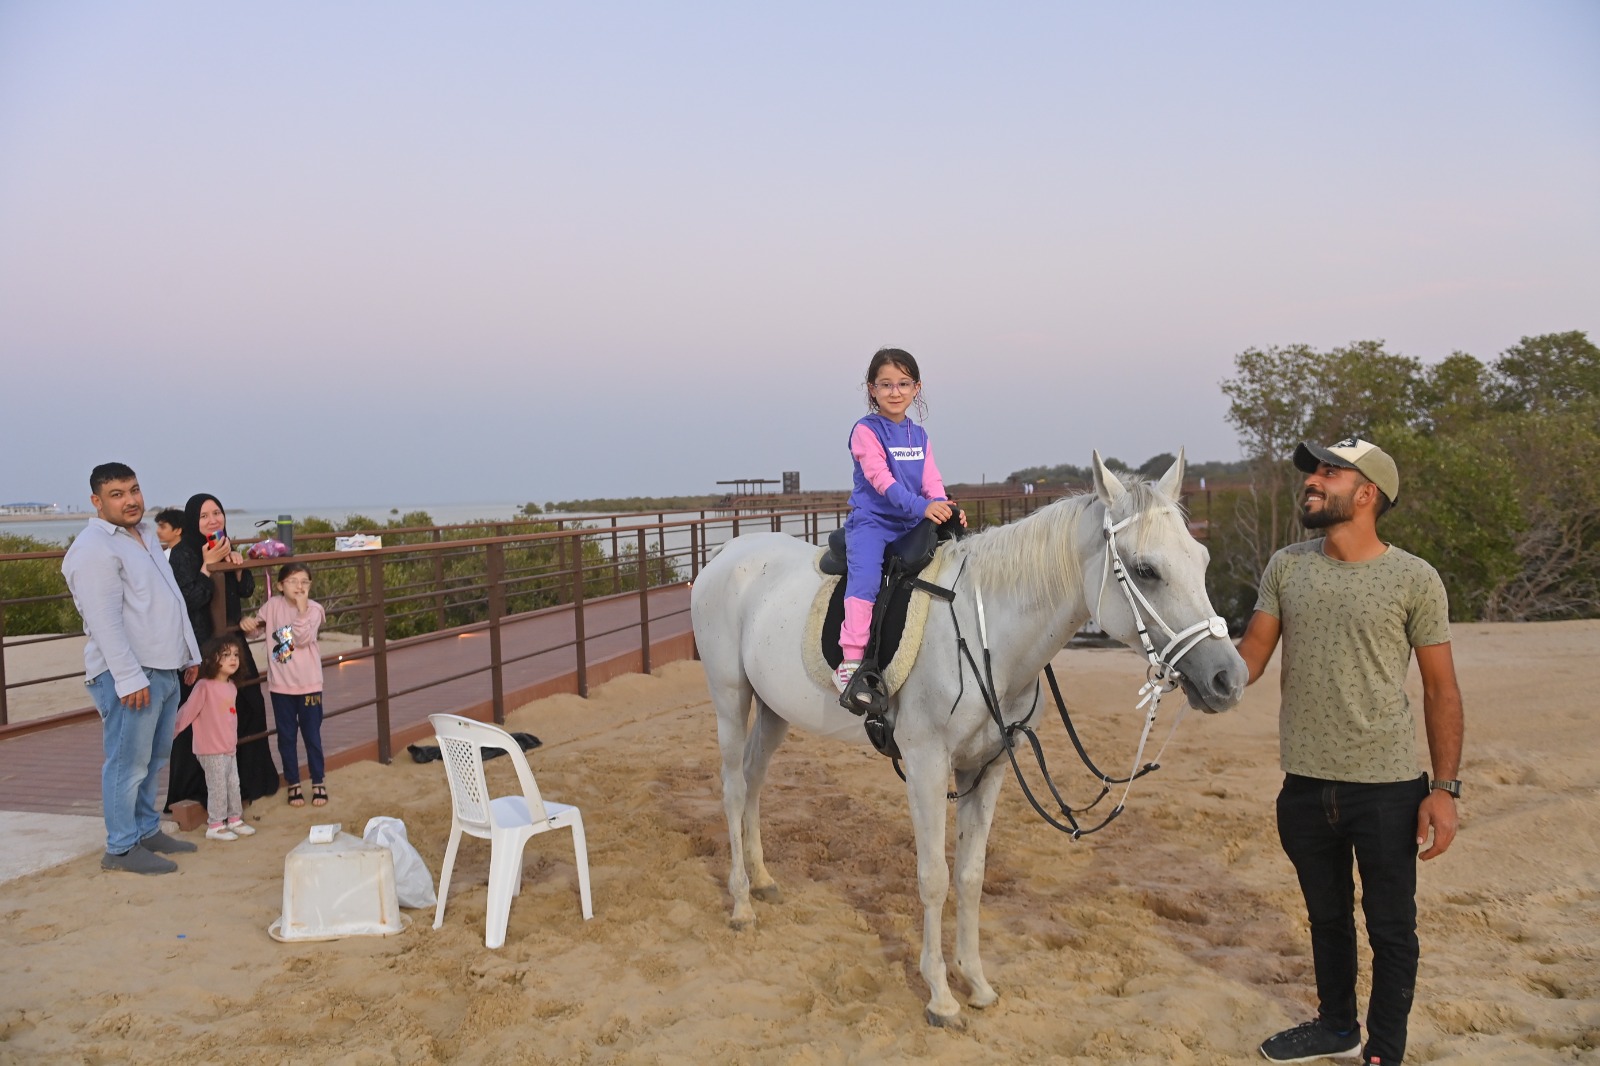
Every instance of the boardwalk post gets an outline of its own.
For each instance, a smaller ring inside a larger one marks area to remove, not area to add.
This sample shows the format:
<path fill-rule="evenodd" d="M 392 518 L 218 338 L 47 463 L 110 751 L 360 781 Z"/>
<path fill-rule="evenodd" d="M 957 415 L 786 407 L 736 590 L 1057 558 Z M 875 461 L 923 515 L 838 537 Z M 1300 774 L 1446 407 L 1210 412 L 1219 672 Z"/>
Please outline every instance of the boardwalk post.
<path fill-rule="evenodd" d="M 447 627 L 446 610 L 444 591 L 445 574 L 444 565 L 444 555 L 442 548 L 436 547 L 432 553 L 433 577 L 436 591 L 434 598 L 436 628 L 441 630 Z M 432 539 L 435 545 L 442 545 L 442 530 L 436 527 L 432 532 Z"/>
<path fill-rule="evenodd" d="M 638 559 L 638 581 L 641 639 L 641 672 L 647 674 L 652 673 L 650 649 L 646 535 L 642 527 L 637 533 Z"/>
<path fill-rule="evenodd" d="M 0 600 L 0 726 L 9 725 L 6 689 L 5 658 L 4 648 L 5 620 L 4 602 Z"/>
<path fill-rule="evenodd" d="M 701 523 L 690 522 L 690 547 L 689 551 L 691 571 L 691 583 L 698 578 L 699 570 L 699 550 Z M 3 704 L 0 704 L 0 712 L 3 712 Z"/>
<path fill-rule="evenodd" d="M 389 687 L 387 672 L 386 637 L 386 614 L 383 558 L 380 552 L 371 552 L 370 557 L 371 574 L 369 583 L 371 590 L 370 609 L 375 684 L 378 761 L 386 765 L 392 763 L 392 747 L 390 729 Z M 366 568 L 358 567 L 358 574 Z"/>
<path fill-rule="evenodd" d="M 505 599 L 504 584 L 505 566 L 502 544 L 490 543 L 487 549 L 487 566 L 489 629 L 489 646 L 493 719 L 496 724 L 503 724 L 505 720 L 502 642 L 501 624 L 505 611 Z"/>
<path fill-rule="evenodd" d="M 585 622 L 584 583 L 582 541 L 581 537 L 573 539 L 572 594 L 574 629 L 574 646 L 578 692 L 580 697 L 587 698 L 589 694 L 588 688 Z"/>
<path fill-rule="evenodd" d="M 611 531 L 611 553 L 613 580 L 613 594 L 619 594 L 622 590 L 620 575 L 620 561 L 618 553 L 619 549 L 617 529 L 618 521 L 614 514 L 610 519 Z"/>
<path fill-rule="evenodd" d="M 366 572 L 366 567 L 357 561 L 354 567 L 356 576 L 357 594 L 357 605 L 363 605 L 369 602 Z M 367 610 L 358 610 L 358 615 L 360 622 L 361 647 L 366 648 L 371 646 L 371 613 Z"/>

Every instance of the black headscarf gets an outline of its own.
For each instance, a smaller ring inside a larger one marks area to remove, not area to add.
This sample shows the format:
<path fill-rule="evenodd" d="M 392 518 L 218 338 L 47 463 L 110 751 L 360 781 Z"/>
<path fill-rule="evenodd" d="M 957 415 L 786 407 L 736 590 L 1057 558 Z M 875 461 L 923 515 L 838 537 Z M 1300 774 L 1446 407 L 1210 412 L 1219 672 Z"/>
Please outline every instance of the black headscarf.
<path fill-rule="evenodd" d="M 214 502 L 223 513 L 226 523 L 226 511 L 214 495 L 201 493 L 191 496 L 185 506 L 183 523 L 181 529 L 180 544 L 190 545 L 197 552 L 203 553 L 206 537 L 199 529 L 200 512 L 205 502 L 209 501 Z"/>

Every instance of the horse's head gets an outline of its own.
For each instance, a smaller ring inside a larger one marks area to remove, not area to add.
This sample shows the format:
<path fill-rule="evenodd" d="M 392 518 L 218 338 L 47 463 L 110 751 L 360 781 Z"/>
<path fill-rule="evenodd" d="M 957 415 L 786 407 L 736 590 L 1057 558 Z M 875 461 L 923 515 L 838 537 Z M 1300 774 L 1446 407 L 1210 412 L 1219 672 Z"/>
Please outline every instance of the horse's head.
<path fill-rule="evenodd" d="M 1159 483 L 1138 482 L 1126 487 L 1094 452 L 1093 463 L 1095 493 L 1104 507 L 1103 537 L 1097 575 L 1086 565 L 1085 593 L 1102 630 L 1138 651 L 1153 650 L 1165 664 L 1178 672 L 1191 705 L 1210 714 L 1229 709 L 1240 702 L 1249 672 L 1210 603 L 1204 580 L 1210 553 L 1191 535 L 1180 503 L 1185 466 L 1182 451 Z"/>

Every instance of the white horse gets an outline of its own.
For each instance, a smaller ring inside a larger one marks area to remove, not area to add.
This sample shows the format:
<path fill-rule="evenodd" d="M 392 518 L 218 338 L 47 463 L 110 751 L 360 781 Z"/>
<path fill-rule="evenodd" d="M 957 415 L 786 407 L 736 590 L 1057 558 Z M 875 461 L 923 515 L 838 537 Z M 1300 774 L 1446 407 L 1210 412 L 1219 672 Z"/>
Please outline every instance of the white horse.
<path fill-rule="evenodd" d="M 1181 455 L 1158 484 L 1123 485 L 1094 453 L 1094 492 L 1056 502 L 1012 524 L 941 545 L 956 596 L 951 607 L 936 601 L 928 613 L 920 653 L 890 706 L 895 738 L 902 755 L 917 850 L 919 895 L 925 912 L 920 970 L 931 991 L 925 1014 L 931 1024 L 959 1027 L 965 1023 L 949 985 L 942 945 L 942 912 L 950 884 L 945 852 L 947 790 L 953 778 L 957 793 L 956 885 L 958 898 L 955 966 L 971 988 L 970 1006 L 983 1009 L 997 1001 L 979 956 L 978 911 L 985 870 L 986 844 L 1000 785 L 1006 775 L 1001 736 L 969 663 L 957 652 L 958 632 L 976 650 L 981 627 L 992 650 L 993 692 L 1006 723 L 1024 720 L 1036 704 L 1040 672 L 1092 615 L 1107 634 L 1134 646 L 1145 624 L 1170 657 L 1179 636 L 1190 646 L 1181 664 L 1182 683 L 1192 705 L 1212 713 L 1233 707 L 1243 694 L 1248 672 L 1211 607 L 1203 581 L 1209 553 L 1190 535 L 1178 502 L 1185 464 Z M 732 926 L 742 929 L 755 921 L 751 897 L 773 902 L 778 888 L 764 861 L 759 822 L 759 797 L 770 759 L 791 726 L 865 744 L 864 720 L 841 708 L 836 691 L 813 680 L 802 660 L 802 633 L 823 579 L 814 567 L 818 548 L 783 533 L 761 533 L 733 538 L 712 558 L 694 583 L 691 598 L 693 628 L 716 711 L 731 859 Z M 1118 564 L 1127 569 L 1127 594 L 1113 573 Z"/>

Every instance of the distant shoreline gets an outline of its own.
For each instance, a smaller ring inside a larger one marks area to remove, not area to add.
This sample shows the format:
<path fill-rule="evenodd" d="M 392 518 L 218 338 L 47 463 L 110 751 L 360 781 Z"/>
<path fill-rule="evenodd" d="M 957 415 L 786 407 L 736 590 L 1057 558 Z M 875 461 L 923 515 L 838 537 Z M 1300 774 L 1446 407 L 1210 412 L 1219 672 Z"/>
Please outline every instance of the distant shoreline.
<path fill-rule="evenodd" d="M 0 514 L 0 522 L 28 522 L 86 520 L 93 516 L 93 512 L 62 512 L 49 514 Z"/>

